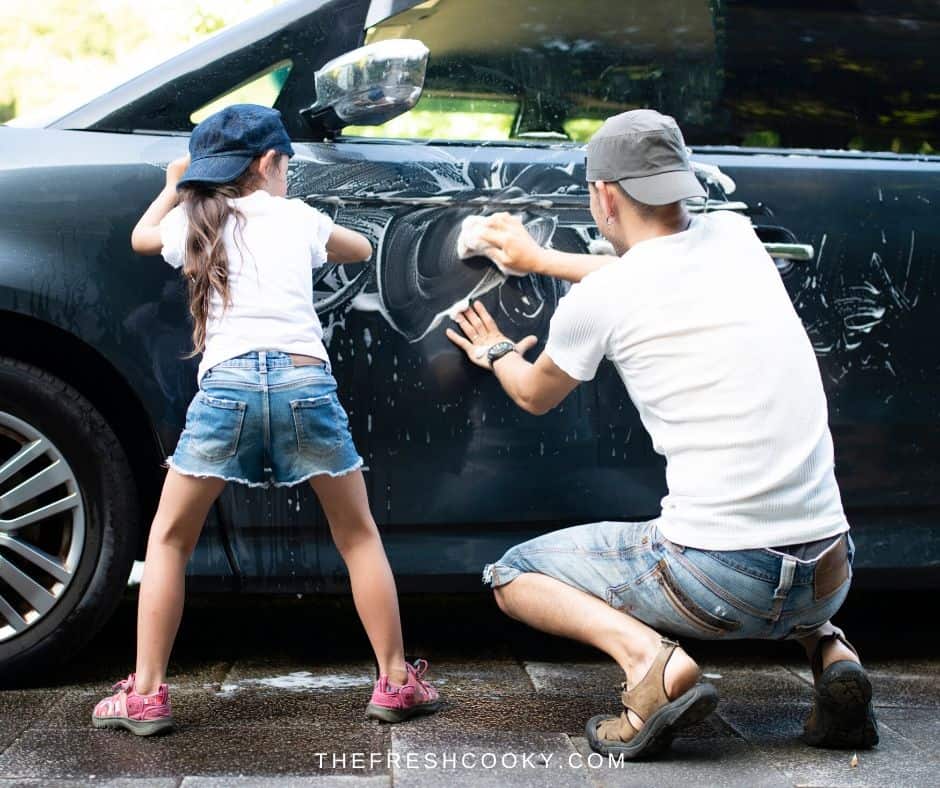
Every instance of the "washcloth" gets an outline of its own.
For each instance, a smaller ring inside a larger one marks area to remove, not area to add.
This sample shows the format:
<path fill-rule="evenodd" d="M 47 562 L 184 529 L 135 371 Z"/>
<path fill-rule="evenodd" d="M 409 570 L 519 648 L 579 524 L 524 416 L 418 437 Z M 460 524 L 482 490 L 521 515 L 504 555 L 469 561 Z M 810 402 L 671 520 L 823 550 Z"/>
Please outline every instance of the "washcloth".
<path fill-rule="evenodd" d="M 525 272 L 520 272 L 502 264 L 489 255 L 489 251 L 493 248 L 481 238 L 480 234 L 486 223 L 486 217 L 471 215 L 464 219 L 461 226 L 461 231 L 457 239 L 457 252 L 460 259 L 465 259 L 476 256 L 484 256 L 489 258 L 503 274 L 510 276 L 525 276 Z"/>

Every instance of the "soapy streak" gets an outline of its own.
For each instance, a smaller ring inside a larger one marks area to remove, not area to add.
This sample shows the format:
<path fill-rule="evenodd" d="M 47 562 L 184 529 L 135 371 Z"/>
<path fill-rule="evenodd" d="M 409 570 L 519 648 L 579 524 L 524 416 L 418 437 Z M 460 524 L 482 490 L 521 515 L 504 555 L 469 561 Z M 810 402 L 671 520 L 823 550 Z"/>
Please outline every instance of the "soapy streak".
<path fill-rule="evenodd" d="M 490 263 L 474 257 L 462 262 L 456 256 L 456 238 L 462 222 L 467 216 L 505 210 L 522 216 L 539 244 L 571 252 L 612 254 L 612 248 L 598 239 L 592 222 L 573 217 L 587 212 L 585 182 L 575 178 L 574 162 L 556 165 L 507 165 L 501 160 L 483 164 L 459 160 L 443 149 L 438 160 L 393 166 L 369 163 L 326 166 L 315 175 L 317 193 L 311 194 L 301 171 L 291 178 L 291 191 L 308 192 L 307 200 L 371 238 L 376 249 L 374 259 L 353 276 L 325 273 L 317 277 L 315 304 L 328 332 L 343 320 L 341 310 L 378 311 L 409 343 L 421 340 L 472 299 L 497 291 L 497 308 L 513 322 L 516 330 L 541 334 L 566 286 L 560 282 L 546 283 L 533 276 L 513 277 L 511 282 Z M 734 182 L 714 167 L 705 167 L 711 200 L 703 209 L 743 208 L 727 202 L 727 192 L 735 190 Z"/>
<path fill-rule="evenodd" d="M 367 196 L 357 197 L 345 195 L 318 195 L 305 197 L 308 202 L 324 203 L 342 207 L 388 207 L 392 206 L 431 207 L 451 206 L 455 204 L 473 206 L 478 205 L 498 210 L 502 209 L 518 211 L 532 208 L 545 209 L 571 207 L 583 208 L 582 201 L 573 199 L 567 201 L 522 197 L 510 199 L 494 200 L 484 195 L 468 198 L 457 195 L 422 197 L 385 197 Z"/>

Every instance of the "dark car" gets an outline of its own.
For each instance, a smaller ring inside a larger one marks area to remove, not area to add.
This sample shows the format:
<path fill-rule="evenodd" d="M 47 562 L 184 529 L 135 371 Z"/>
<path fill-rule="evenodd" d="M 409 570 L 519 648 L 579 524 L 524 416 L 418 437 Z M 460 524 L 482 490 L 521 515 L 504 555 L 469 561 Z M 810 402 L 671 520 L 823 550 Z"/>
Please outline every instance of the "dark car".
<path fill-rule="evenodd" d="M 858 549 L 858 581 L 901 586 L 939 583 L 940 347 L 937 329 L 940 276 L 940 106 L 935 79 L 940 10 L 917 0 L 844 2 L 667 0 L 660 2 L 453 0 L 294 0 L 224 32 L 49 124 L 0 128 L 0 667 L 6 677 L 80 646 L 111 613 L 143 548 L 164 472 L 196 385 L 182 281 L 169 265 L 131 252 L 130 230 L 163 182 L 166 163 L 183 153 L 195 121 L 225 103 L 248 100 L 278 107 L 296 144 L 288 190 L 372 239 L 376 255 L 365 264 L 316 271 L 317 305 L 383 537 L 403 590 L 479 589 L 479 569 L 513 543 L 572 522 L 654 518 L 664 491 L 664 468 L 611 366 L 543 418 L 514 407 L 493 378 L 470 365 L 442 334 L 447 311 L 466 297 L 481 297 L 511 336 L 544 335 L 565 284 L 536 276 L 507 279 L 483 260 L 458 261 L 454 239 L 465 215 L 501 209 L 522 213 L 535 236 L 561 250 L 584 251 L 597 236 L 587 208 L 583 143 L 607 115 L 651 105 L 678 118 L 709 189 L 708 209 L 747 213 L 776 263 L 817 354 L 828 396 L 838 476 Z M 345 591 L 347 578 L 311 489 L 257 490 L 231 484 L 215 506 L 189 569 L 190 590 L 296 593 Z M 430 51 L 421 99 L 414 109 L 379 126 L 338 127 L 388 118 L 365 84 L 346 114 L 313 93 L 326 63 L 367 43 L 419 39 Z"/>

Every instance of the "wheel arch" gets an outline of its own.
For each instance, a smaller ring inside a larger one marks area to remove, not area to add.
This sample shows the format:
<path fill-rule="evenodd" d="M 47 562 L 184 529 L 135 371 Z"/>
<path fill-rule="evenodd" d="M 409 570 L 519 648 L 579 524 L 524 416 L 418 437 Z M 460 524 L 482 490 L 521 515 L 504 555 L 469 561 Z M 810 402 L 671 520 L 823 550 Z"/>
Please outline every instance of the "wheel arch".
<path fill-rule="evenodd" d="M 164 454 L 148 413 L 136 392 L 114 366 L 96 349 L 71 333 L 39 319 L 18 313 L 0 310 L 0 354 L 39 367 L 60 378 L 77 390 L 94 405 L 114 431 L 128 458 L 137 493 L 139 525 L 141 529 L 140 551 L 146 543 L 144 532 L 156 508 L 162 481 L 161 466 Z"/>

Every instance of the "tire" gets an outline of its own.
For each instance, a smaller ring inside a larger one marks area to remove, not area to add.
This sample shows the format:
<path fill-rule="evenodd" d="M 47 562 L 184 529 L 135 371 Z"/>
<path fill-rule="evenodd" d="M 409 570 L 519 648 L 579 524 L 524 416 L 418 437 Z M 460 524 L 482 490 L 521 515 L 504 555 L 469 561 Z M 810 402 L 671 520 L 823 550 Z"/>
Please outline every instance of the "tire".
<path fill-rule="evenodd" d="M 109 619 L 122 596 L 135 555 L 140 531 L 136 489 L 125 452 L 108 423 L 87 399 L 64 381 L 32 365 L 0 355 L 0 472 L 6 463 L 8 471 L 0 474 L 0 685 L 23 684 L 43 668 L 62 661 L 77 652 Z M 15 488 L 27 489 L 26 479 L 34 480 L 28 485 L 29 496 L 8 494 Z M 12 456 L 20 458 L 11 476 L 9 469 Z M 41 491 L 61 479 L 57 486 Z M 22 524 L 10 530 L 13 521 Z M 46 556 L 34 552 L 37 546 Z"/>

